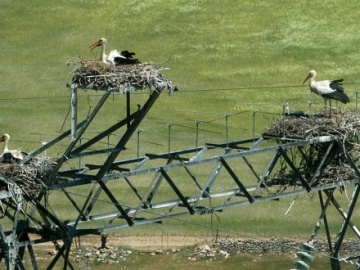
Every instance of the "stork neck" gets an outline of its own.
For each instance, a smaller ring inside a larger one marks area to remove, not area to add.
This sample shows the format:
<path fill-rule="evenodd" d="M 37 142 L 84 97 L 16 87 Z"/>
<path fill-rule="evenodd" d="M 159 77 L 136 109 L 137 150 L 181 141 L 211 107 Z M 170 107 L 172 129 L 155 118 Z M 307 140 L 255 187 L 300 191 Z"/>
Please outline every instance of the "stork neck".
<path fill-rule="evenodd" d="M 3 149 L 3 153 L 9 152 L 8 144 L 8 140 L 6 139 L 5 138 Z"/>
<path fill-rule="evenodd" d="M 312 76 L 309 80 L 309 86 L 312 86 L 315 82 L 315 78 L 313 77 Z"/>
<path fill-rule="evenodd" d="M 101 47 L 101 52 L 100 61 L 105 62 L 106 62 L 105 46 L 105 45 L 104 43 Z"/>

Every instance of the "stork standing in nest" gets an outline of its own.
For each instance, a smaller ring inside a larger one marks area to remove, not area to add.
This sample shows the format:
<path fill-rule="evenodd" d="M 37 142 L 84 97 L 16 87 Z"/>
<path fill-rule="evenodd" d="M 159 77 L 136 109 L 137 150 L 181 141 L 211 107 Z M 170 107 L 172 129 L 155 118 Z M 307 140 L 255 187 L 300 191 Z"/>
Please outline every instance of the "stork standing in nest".
<path fill-rule="evenodd" d="M 111 50 L 109 55 L 106 55 L 105 50 L 105 48 L 107 40 L 105 38 L 101 38 L 89 47 L 91 51 L 92 50 L 97 47 L 101 47 L 100 57 L 100 61 L 104 63 L 116 66 L 121 65 L 128 64 L 132 64 L 139 63 L 139 60 L 132 57 L 136 54 L 134 52 L 124 51 L 119 52 L 115 49 Z"/>
<path fill-rule="evenodd" d="M 337 100 L 345 104 L 349 102 L 350 102 L 350 100 L 348 96 L 344 93 L 344 89 L 342 85 L 342 83 L 343 79 L 339 79 L 330 81 L 331 80 L 315 81 L 315 79 L 317 74 L 315 70 L 311 70 L 303 82 L 303 84 L 308 80 L 310 79 L 309 83 L 310 91 L 324 98 L 325 105 L 324 112 L 324 116 L 326 113 L 327 100 L 329 100 L 330 105 L 330 109 L 329 112 L 331 117 L 331 101 L 332 99 Z"/>
<path fill-rule="evenodd" d="M 5 134 L 0 138 L 0 142 L 4 142 L 3 151 L 0 157 L 0 162 L 7 163 L 13 163 L 13 162 L 17 163 L 24 159 L 27 154 L 28 153 L 23 152 L 20 150 L 10 150 L 8 146 L 9 140 L 10 140 L 10 136 L 9 134 Z"/>

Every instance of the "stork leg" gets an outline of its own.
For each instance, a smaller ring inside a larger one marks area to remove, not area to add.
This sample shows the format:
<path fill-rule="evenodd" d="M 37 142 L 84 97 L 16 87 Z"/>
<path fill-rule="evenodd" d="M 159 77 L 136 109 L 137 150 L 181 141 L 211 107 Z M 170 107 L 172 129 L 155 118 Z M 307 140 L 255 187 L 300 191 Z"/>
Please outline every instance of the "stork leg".
<path fill-rule="evenodd" d="M 325 105 L 324 106 L 324 117 L 327 117 L 326 113 L 328 105 L 327 107 L 327 100 L 328 99 L 324 98 Z M 329 102 L 329 116 L 331 119 L 331 99 Z"/>
<path fill-rule="evenodd" d="M 339 112 L 339 110 L 338 107 L 339 109 L 338 104 L 338 100 L 336 100 L 336 108 L 335 113 L 338 114 Z"/>

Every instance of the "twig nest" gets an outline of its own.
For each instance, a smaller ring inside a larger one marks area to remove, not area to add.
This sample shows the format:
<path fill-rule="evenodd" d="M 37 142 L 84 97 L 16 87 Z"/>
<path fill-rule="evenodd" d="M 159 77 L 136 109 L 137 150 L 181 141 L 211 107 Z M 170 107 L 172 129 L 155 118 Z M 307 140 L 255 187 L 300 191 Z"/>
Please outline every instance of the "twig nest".
<path fill-rule="evenodd" d="M 284 137 L 298 139 L 309 139 L 321 136 L 330 136 L 328 135 L 338 136 L 342 138 L 347 139 L 358 136 L 360 132 L 360 117 L 357 113 L 348 111 L 342 114 L 337 114 L 332 118 L 328 118 L 309 115 L 297 117 L 298 116 L 288 116 L 286 115 L 279 120 L 273 122 L 271 127 L 264 133 L 265 136 Z"/>
<path fill-rule="evenodd" d="M 325 143 L 308 145 L 300 149 L 296 148 L 285 150 L 288 156 L 296 165 L 299 172 L 304 180 L 312 186 L 356 179 L 356 173 L 348 160 L 348 156 L 356 158 L 359 156 L 359 148 L 358 139 L 360 132 L 360 118 L 358 114 L 354 112 L 344 112 L 346 113 L 336 115 L 332 118 L 318 117 L 309 115 L 297 117 L 295 116 L 284 116 L 277 121 L 273 122 L 271 127 L 262 135 L 266 138 L 269 138 L 283 144 L 283 138 L 302 140 L 307 140 L 316 138 L 322 136 L 332 136 L 341 142 L 342 146 L 336 143 L 329 142 Z M 267 185 L 302 185 L 297 172 L 294 172 L 286 162 L 282 160 L 277 172 L 270 178 L 266 182 Z"/>
<path fill-rule="evenodd" d="M 8 191 L 10 185 L 16 185 L 29 194 L 34 194 L 46 188 L 46 181 L 49 174 L 53 171 L 54 165 L 53 159 L 49 157 L 33 157 L 29 162 L 25 164 L 11 163 L 0 163 L 0 190 L 4 190 Z"/>
<path fill-rule="evenodd" d="M 171 92 L 176 90 L 172 86 L 170 80 L 160 73 L 153 63 L 147 62 L 132 64 L 127 64 L 116 66 L 110 65 L 97 60 L 91 60 L 78 57 L 68 62 L 76 66 L 70 74 L 72 76 L 72 80 L 71 84 L 76 85 L 81 88 L 100 90 L 116 89 L 119 91 L 129 91 L 143 90 L 147 88 L 152 90 L 156 90 L 160 88 L 167 87 Z"/>

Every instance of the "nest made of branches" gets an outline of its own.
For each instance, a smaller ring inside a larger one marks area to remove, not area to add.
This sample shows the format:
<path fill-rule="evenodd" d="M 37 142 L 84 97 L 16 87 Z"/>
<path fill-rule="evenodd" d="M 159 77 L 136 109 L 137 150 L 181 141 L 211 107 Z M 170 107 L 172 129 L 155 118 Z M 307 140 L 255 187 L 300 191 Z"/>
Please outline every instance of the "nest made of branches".
<path fill-rule="evenodd" d="M 300 150 L 296 148 L 287 150 L 287 154 L 292 161 L 296 162 L 298 170 L 302 177 L 313 186 L 355 179 L 357 176 L 348 159 L 350 157 L 354 160 L 358 160 L 360 147 L 358 142 L 360 131 L 360 116 L 355 112 L 348 111 L 341 114 L 334 115 L 330 118 L 309 115 L 301 116 L 290 116 L 284 115 L 278 121 L 274 121 L 271 127 L 262 135 L 274 140 L 278 143 L 284 143 L 283 138 L 306 140 L 316 138 L 322 136 L 333 136 L 342 142 L 343 148 L 336 144 L 332 145 L 330 152 L 327 152 L 332 142 L 317 144 L 312 144 L 305 147 Z M 280 167 L 268 184 L 293 185 L 301 185 L 298 175 L 288 166 L 287 162 L 283 161 Z M 318 171 L 319 166 L 323 168 Z M 324 161 L 325 155 L 327 157 Z"/>
<path fill-rule="evenodd" d="M 0 191 L 2 190 L 9 191 L 10 187 L 16 186 L 20 188 L 25 192 L 29 194 L 35 194 L 42 190 L 46 189 L 47 179 L 49 175 L 53 170 L 54 166 L 54 162 L 52 158 L 48 157 L 33 157 L 30 161 L 25 164 L 13 163 L 0 163 Z"/>
<path fill-rule="evenodd" d="M 131 64 L 127 64 L 116 66 L 110 65 L 97 60 L 92 60 L 76 57 L 67 63 L 76 66 L 71 73 L 72 79 L 71 83 L 83 88 L 99 90 L 118 89 L 118 91 L 141 90 L 147 89 L 156 90 L 160 87 L 166 86 L 170 91 L 176 91 L 176 89 L 172 87 L 170 80 L 160 73 L 158 67 L 157 69 L 154 63 L 146 62 Z"/>
<path fill-rule="evenodd" d="M 285 115 L 278 120 L 273 122 L 271 127 L 264 133 L 264 136 L 280 137 L 284 137 L 298 139 L 303 139 L 305 140 L 322 136 L 338 136 L 346 140 L 347 139 L 359 136 L 360 132 L 360 116 L 358 113 L 349 111 L 341 114 L 337 114 L 330 118 L 312 115 L 298 116 Z"/>

